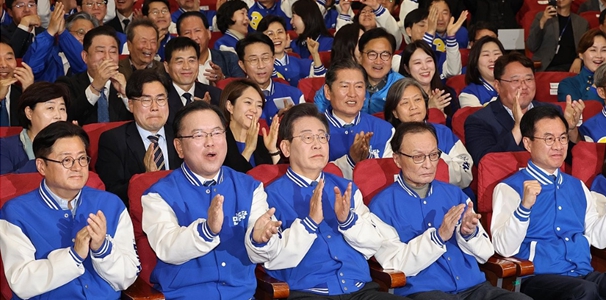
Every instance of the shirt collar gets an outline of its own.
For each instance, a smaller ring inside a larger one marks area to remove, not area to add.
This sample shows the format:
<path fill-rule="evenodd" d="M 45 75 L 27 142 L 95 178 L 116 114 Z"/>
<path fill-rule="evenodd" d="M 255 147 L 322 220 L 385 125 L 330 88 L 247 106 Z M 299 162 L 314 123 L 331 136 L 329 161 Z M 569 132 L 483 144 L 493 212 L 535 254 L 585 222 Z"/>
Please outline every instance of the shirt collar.
<path fill-rule="evenodd" d="M 131 13 L 130 17 L 126 17 L 117 11 L 116 10 L 116 15 L 118 18 L 121 24 L 122 24 L 125 19 L 128 19 L 129 21 L 133 21 L 132 20 L 134 13 Z"/>
<path fill-rule="evenodd" d="M 286 174 L 287 178 L 288 178 L 300 187 L 308 187 L 313 186 L 310 184 L 314 181 L 318 182 L 319 180 L 324 179 L 324 172 L 321 172 L 319 176 L 315 180 L 311 179 L 308 178 L 298 174 L 295 172 L 289 167 L 287 170 Z"/>
<path fill-rule="evenodd" d="M 420 198 L 416 192 L 406 185 L 405 181 L 402 176 L 402 172 L 400 172 L 397 176 L 396 181 L 404 191 L 408 193 L 411 197 L 417 198 L 421 199 Z M 432 194 L 433 186 L 430 182 L 429 184 L 430 184 L 427 194 L 426 198 L 430 196 Z"/>
<path fill-rule="evenodd" d="M 104 86 L 106 89 L 106 91 L 108 91 L 110 87 L 111 81 L 109 80 L 108 79 Z M 89 79 L 90 84 L 91 83 L 93 82 L 93 78 L 87 71 L 87 75 Z"/>
<path fill-rule="evenodd" d="M 341 119 L 336 116 L 333 112 L 332 107 L 331 107 L 325 111 L 325 115 L 328 121 L 332 125 L 337 128 L 341 128 L 345 125 L 351 123 L 347 123 Z M 354 127 L 355 126 L 359 124 L 361 119 L 361 112 L 358 112 L 357 116 L 354 119 L 352 123 Z"/>
<path fill-rule="evenodd" d="M 503 104 L 502 104 L 505 109 L 512 118 L 513 119 L 515 120 L 515 118 L 514 118 L 512 110 L 508 108 L 508 107 Z M 527 111 L 533 108 L 534 106 L 535 105 L 531 102 L 528 107 Z"/>
<path fill-rule="evenodd" d="M 72 214 L 75 214 L 76 209 L 81 203 L 81 189 L 73 200 L 65 200 L 61 198 L 55 194 L 50 190 L 46 184 L 46 180 L 44 178 L 41 183 L 39 188 L 39 192 L 43 200 L 47 205 L 50 209 L 57 210 L 67 210 L 68 208 L 67 203 L 71 201 L 76 200 L 77 201 L 72 202 Z"/>
<path fill-rule="evenodd" d="M 185 91 L 182 89 L 177 85 L 173 82 L 173 86 L 174 86 L 178 94 L 181 97 L 182 94 L 188 92 L 186 93 L 190 93 L 192 96 L 193 98 L 195 89 L 195 82 L 192 86 L 188 91 Z"/>
<path fill-rule="evenodd" d="M 270 96 L 274 94 L 275 90 L 274 87 L 274 83 L 272 79 L 270 77 L 270 84 L 266 87 L 268 88 L 261 88 L 262 91 L 266 91 L 268 92 Z M 267 102 L 267 99 L 266 100 Z"/>
<path fill-rule="evenodd" d="M 381 90 L 386 86 L 387 82 L 388 75 L 385 76 L 377 85 L 373 86 L 369 83 L 368 83 L 367 87 L 367 91 L 372 94 L 377 92 Z"/>
<path fill-rule="evenodd" d="M 275 59 L 274 64 L 280 66 L 288 66 L 290 62 L 289 57 L 289 55 L 285 53 L 282 59 L 276 58 Z"/>
<path fill-rule="evenodd" d="M 233 38 L 238 41 L 244 38 L 244 36 L 240 33 L 228 29 L 225 33 L 225 35 L 227 35 Z"/>
<path fill-rule="evenodd" d="M 493 86 L 484 79 L 485 78 L 480 77 L 480 80 L 485 88 L 489 91 L 493 92 L 495 91 Z"/>
<path fill-rule="evenodd" d="M 202 65 L 206 65 L 208 63 L 212 61 L 212 54 L 209 48 L 208 50 L 207 48 L 208 54 L 207 60 L 203 63 L 202 64 Z"/>
<path fill-rule="evenodd" d="M 214 180 L 218 183 L 216 184 L 221 184 L 223 181 L 223 167 L 220 168 L 218 173 L 212 178 L 205 178 L 195 173 L 189 168 L 185 162 L 183 162 L 181 166 L 181 169 L 185 176 L 188 181 L 194 186 L 198 186 L 198 187 L 202 186 L 203 182 L 207 181 L 208 180 Z"/>
<path fill-rule="evenodd" d="M 145 129 L 140 126 L 135 122 L 136 127 L 139 134 L 141 136 L 142 140 L 147 140 L 148 136 L 155 135 L 159 135 L 165 142 L 166 140 L 165 130 L 163 126 L 156 133 L 153 133 Z"/>
<path fill-rule="evenodd" d="M 561 185 L 563 181 L 563 177 L 557 168 L 553 174 L 549 173 L 532 162 L 530 159 L 525 170 L 527 174 L 534 178 L 538 181 L 543 185 L 549 185 L 553 184 L 557 181 L 557 185 Z M 552 176 L 555 176 L 555 181 L 554 179 Z"/>

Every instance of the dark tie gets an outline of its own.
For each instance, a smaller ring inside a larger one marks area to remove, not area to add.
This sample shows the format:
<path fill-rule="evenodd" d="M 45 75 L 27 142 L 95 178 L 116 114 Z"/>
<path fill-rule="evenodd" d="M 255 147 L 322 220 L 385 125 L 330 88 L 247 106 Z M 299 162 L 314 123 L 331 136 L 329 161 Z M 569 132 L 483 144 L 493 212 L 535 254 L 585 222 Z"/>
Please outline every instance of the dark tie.
<path fill-rule="evenodd" d="M 349 128 L 353 126 L 355 124 L 350 124 L 352 123 L 348 124 L 344 124 L 343 127 L 344 128 Z"/>
<path fill-rule="evenodd" d="M 181 96 L 186 99 L 186 101 L 185 105 L 190 104 L 192 101 L 192 95 L 189 93 L 185 93 Z"/>
<path fill-rule="evenodd" d="M 129 25 L 130 21 L 129 19 L 124 19 L 122 22 L 124 26 L 123 27 L 125 33 L 128 25 Z"/>
<path fill-rule="evenodd" d="M 270 91 L 266 90 L 263 90 L 263 93 L 266 99 L 267 98 L 270 96 L 271 96 Z"/>
<path fill-rule="evenodd" d="M 107 97 L 105 94 L 106 87 L 103 87 L 100 92 L 100 95 L 98 101 L 98 106 L 97 110 L 98 114 L 98 123 L 103 123 L 108 122 L 110 121 L 109 116 L 109 110 Z"/>
<path fill-rule="evenodd" d="M 159 171 L 160 170 L 165 170 L 165 163 L 162 151 L 158 143 L 160 135 L 156 134 L 158 135 L 151 135 L 147 137 L 152 143 L 154 147 L 155 151 L 154 152 L 154 161 Z"/>
<path fill-rule="evenodd" d="M 557 176 L 556 175 L 551 175 L 551 179 L 552 179 L 555 185 L 557 178 Z"/>
<path fill-rule="evenodd" d="M 212 186 L 216 185 L 216 181 L 214 179 L 212 180 L 208 180 L 203 183 L 203 186 L 206 187 Z"/>
<path fill-rule="evenodd" d="M 315 187 L 319 184 L 318 183 L 317 181 L 312 181 L 310 184 L 310 186 Z"/>
<path fill-rule="evenodd" d="M 0 100 L 0 126 L 10 126 L 10 122 L 8 113 L 8 109 L 6 103 L 6 99 L 2 99 L 4 100 Z"/>

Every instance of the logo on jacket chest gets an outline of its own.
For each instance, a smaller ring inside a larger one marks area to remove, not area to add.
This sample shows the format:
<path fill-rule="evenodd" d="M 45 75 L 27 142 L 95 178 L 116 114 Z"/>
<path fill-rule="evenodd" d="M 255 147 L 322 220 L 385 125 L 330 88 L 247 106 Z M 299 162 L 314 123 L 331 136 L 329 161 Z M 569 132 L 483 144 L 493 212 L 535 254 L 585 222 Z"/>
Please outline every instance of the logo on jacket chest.
<path fill-rule="evenodd" d="M 370 145 L 369 150 L 369 158 L 381 158 L 380 155 L 380 149 L 373 149 L 372 145 Z"/>
<path fill-rule="evenodd" d="M 247 211 L 243 210 L 244 211 L 237 212 L 235 216 L 232 217 L 232 218 L 234 225 L 237 225 L 243 220 L 247 217 Z"/>

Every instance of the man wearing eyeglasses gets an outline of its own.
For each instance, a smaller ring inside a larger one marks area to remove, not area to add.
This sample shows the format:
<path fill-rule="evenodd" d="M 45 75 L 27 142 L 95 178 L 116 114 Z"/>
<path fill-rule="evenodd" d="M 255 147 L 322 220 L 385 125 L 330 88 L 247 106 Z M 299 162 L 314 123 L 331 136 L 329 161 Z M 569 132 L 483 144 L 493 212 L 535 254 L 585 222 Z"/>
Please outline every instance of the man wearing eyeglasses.
<path fill-rule="evenodd" d="M 388 90 L 394 82 L 402 78 L 402 75 L 391 70 L 391 64 L 396 43 L 394 36 L 389 33 L 382 28 L 376 28 L 365 32 L 360 38 L 358 45 L 362 57 L 360 63 L 366 71 L 366 76 L 367 80 L 366 87 L 366 100 L 361 111 L 372 114 L 383 111 Z M 320 111 L 324 112 L 328 108 L 329 102 L 322 88 L 315 94 L 314 101 Z"/>
<path fill-rule="evenodd" d="M 290 297 L 294 299 L 402 299 L 404 297 L 378 292 L 378 284 L 371 281 L 367 259 L 373 256 L 381 246 L 383 238 L 376 228 L 387 226 L 367 209 L 363 202 L 361 193 L 351 181 L 322 171 L 329 161 L 330 138 L 328 121 L 311 102 L 294 106 L 285 113 L 280 125 L 279 132 L 280 148 L 282 153 L 289 158 L 290 165 L 285 175 L 277 179 L 266 188 L 268 205 L 276 208 L 276 218 L 282 222 L 281 229 L 282 235 L 291 242 L 281 251 L 290 255 L 271 259 L 263 265 L 271 276 L 288 283 L 290 291 Z"/>
<path fill-rule="evenodd" d="M 363 67 L 350 60 L 334 62 L 327 73 L 324 88 L 324 92 L 330 104 L 324 113 L 329 122 L 329 127 L 331 134 L 329 160 L 334 162 L 341 169 L 344 178 L 351 179 L 354 166 L 359 162 L 368 158 L 376 158 L 391 157 L 392 150 L 389 142 L 393 136 L 394 128 L 387 122 L 362 111 L 366 89 L 366 81 Z"/>
<path fill-rule="evenodd" d="M 305 102 L 302 92 L 298 89 L 289 85 L 273 81 L 271 77 L 274 71 L 274 58 L 275 50 L 273 42 L 269 37 L 262 33 L 258 32 L 252 32 L 236 43 L 236 50 L 239 60 L 238 64 L 245 74 L 260 87 L 265 96 L 265 104 L 261 118 L 267 121 L 267 124 L 271 124 L 271 121 L 275 115 L 283 112 L 294 105 Z"/>
<path fill-rule="evenodd" d="M 77 0 L 77 10 L 85 12 L 91 15 L 96 18 L 100 26 L 105 24 L 110 20 L 114 18 L 113 8 L 114 0 Z M 122 53 L 123 47 L 127 40 L 126 35 L 122 32 L 116 31 L 116 34 L 120 42 L 119 47 L 120 53 Z M 110 17 L 110 9 L 112 17 L 108 19 Z"/>
<path fill-rule="evenodd" d="M 204 101 L 195 101 L 180 109 L 174 121 L 175 149 L 184 162 L 175 170 L 148 189 L 142 197 L 142 226 L 158 259 L 150 279 L 157 286 L 167 299 L 252 299 L 256 288 L 255 271 L 256 265 L 281 255 L 285 261 L 290 259 L 289 254 L 281 250 L 283 243 L 291 243 L 288 239 L 281 239 L 278 229 L 281 223 L 272 218 L 276 209 L 269 209 L 263 185 L 251 177 L 223 165 L 227 151 L 226 131 L 227 122 L 219 108 Z"/>
<path fill-rule="evenodd" d="M 534 100 L 536 90 L 535 73 L 533 62 L 525 56 L 517 52 L 512 52 L 497 59 L 494 66 L 495 88 L 499 94 L 498 99 L 491 102 L 483 108 L 468 117 L 464 124 L 465 131 L 466 147 L 477 165 L 483 156 L 492 152 L 524 151 L 520 129 L 520 122 L 524 114 L 534 107 L 552 104 Z M 564 114 L 568 122 L 570 141 L 574 144 L 581 139 L 577 127 L 583 110 L 585 106 L 582 100 L 573 101 L 568 97 Z"/>
<path fill-rule="evenodd" d="M 166 123 L 169 112 L 167 87 L 169 84 L 167 78 L 153 70 L 139 70 L 134 72 L 126 87 L 129 108 L 136 120 L 102 133 L 100 137 L 98 157 L 95 169 L 106 186 L 106 190 L 119 196 L 128 208 L 128 185 L 131 177 L 137 174 L 162 170 L 170 170 L 178 168 L 181 163 L 173 144 L 174 137 L 172 126 Z"/>
<path fill-rule="evenodd" d="M 506 257 L 512 256 L 533 261 L 534 265 L 535 275 L 522 280 L 521 291 L 535 299 L 604 299 L 606 295 L 606 274 L 594 271 L 591 264 L 590 245 L 600 249 L 606 248 L 606 215 L 599 216 L 596 207 L 596 200 L 582 181 L 560 171 L 566 157 L 569 144 L 569 123 L 555 106 L 541 106 L 529 110 L 522 118 L 520 126 L 524 146 L 531 158 L 526 167 L 497 185 L 493 193 L 493 210 L 491 230 L 494 246 L 497 253 Z"/>
<path fill-rule="evenodd" d="M 437 145 L 437 135 L 433 126 L 424 122 L 409 122 L 399 125 L 390 144 L 395 149 L 393 159 L 400 171 L 395 182 L 387 187 L 373 198 L 369 206 L 370 210 L 391 227 L 381 231 L 386 240 L 375 256 L 380 264 L 385 268 L 403 271 L 407 277 L 406 286 L 394 290 L 395 295 L 410 295 L 414 299 L 530 299 L 523 295 L 492 286 L 478 267 L 478 263 L 485 263 L 495 252 L 488 236 L 479 221 L 480 215 L 473 212 L 473 203 L 457 186 L 435 180 L 436 172 L 441 153 Z"/>
<path fill-rule="evenodd" d="M 88 167 L 90 159 L 85 152 L 90 140 L 82 128 L 64 121 L 51 124 L 39 132 L 33 144 L 37 170 L 44 177 L 38 189 L 7 202 L 0 211 L 0 249 L 10 288 L 17 298 L 80 299 L 99 297 L 118 299 L 121 291 L 129 287 L 135 280 L 141 268 L 136 249 L 132 224 L 128 212 L 118 197 L 110 193 L 85 186 L 89 176 Z"/>
<path fill-rule="evenodd" d="M 13 20 L 12 24 L 0 26 L 2 38 L 7 40 L 13 49 L 17 58 L 22 58 L 26 51 L 33 41 L 34 37 L 45 30 L 41 26 L 41 21 L 37 11 L 37 2 L 34 0 L 6 0 L 5 4 L 9 15 Z"/>

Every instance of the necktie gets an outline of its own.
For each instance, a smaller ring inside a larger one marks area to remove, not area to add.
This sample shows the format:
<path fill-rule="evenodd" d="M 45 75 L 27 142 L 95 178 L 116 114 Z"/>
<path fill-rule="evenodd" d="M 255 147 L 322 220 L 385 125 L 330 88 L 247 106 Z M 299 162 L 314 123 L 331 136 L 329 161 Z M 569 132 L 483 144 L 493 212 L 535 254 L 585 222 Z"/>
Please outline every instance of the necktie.
<path fill-rule="evenodd" d="M 128 24 L 129 26 L 130 20 L 128 19 L 124 19 L 122 22 L 124 26 L 123 25 L 123 30 L 126 31 Z"/>
<path fill-rule="evenodd" d="M 270 96 L 271 96 L 270 91 L 266 90 L 263 90 L 263 93 L 266 99 L 267 98 Z"/>
<path fill-rule="evenodd" d="M 557 178 L 557 176 L 556 175 L 551 175 L 551 179 L 552 179 L 555 185 Z"/>
<path fill-rule="evenodd" d="M 8 113 L 8 109 L 6 103 L 6 99 L 2 99 L 1 101 L 0 99 L 0 126 L 10 126 L 10 122 Z"/>
<path fill-rule="evenodd" d="M 310 186 L 315 187 L 319 184 L 318 183 L 317 181 L 312 181 L 310 184 Z"/>
<path fill-rule="evenodd" d="M 108 101 L 107 97 L 105 93 L 106 88 L 104 87 L 100 90 L 100 95 L 97 103 L 98 105 L 97 111 L 98 119 L 98 123 L 103 123 L 108 122 L 110 121 L 109 116 L 109 110 Z"/>
<path fill-rule="evenodd" d="M 189 93 L 185 93 L 181 96 L 186 99 L 186 101 L 185 105 L 190 104 L 192 101 L 192 95 Z"/>
<path fill-rule="evenodd" d="M 351 124 L 345 124 L 344 123 L 343 128 L 349 128 L 353 126 L 353 124 L 349 123 Z"/>
<path fill-rule="evenodd" d="M 208 180 L 203 183 L 203 186 L 206 187 L 213 186 L 217 183 L 216 182 L 213 178 L 213 180 Z"/>
<path fill-rule="evenodd" d="M 162 151 L 158 143 L 160 135 L 156 134 L 158 135 L 151 135 L 147 137 L 152 143 L 154 147 L 155 151 L 154 152 L 154 161 L 159 171 L 160 170 L 165 170 L 165 163 Z"/>

